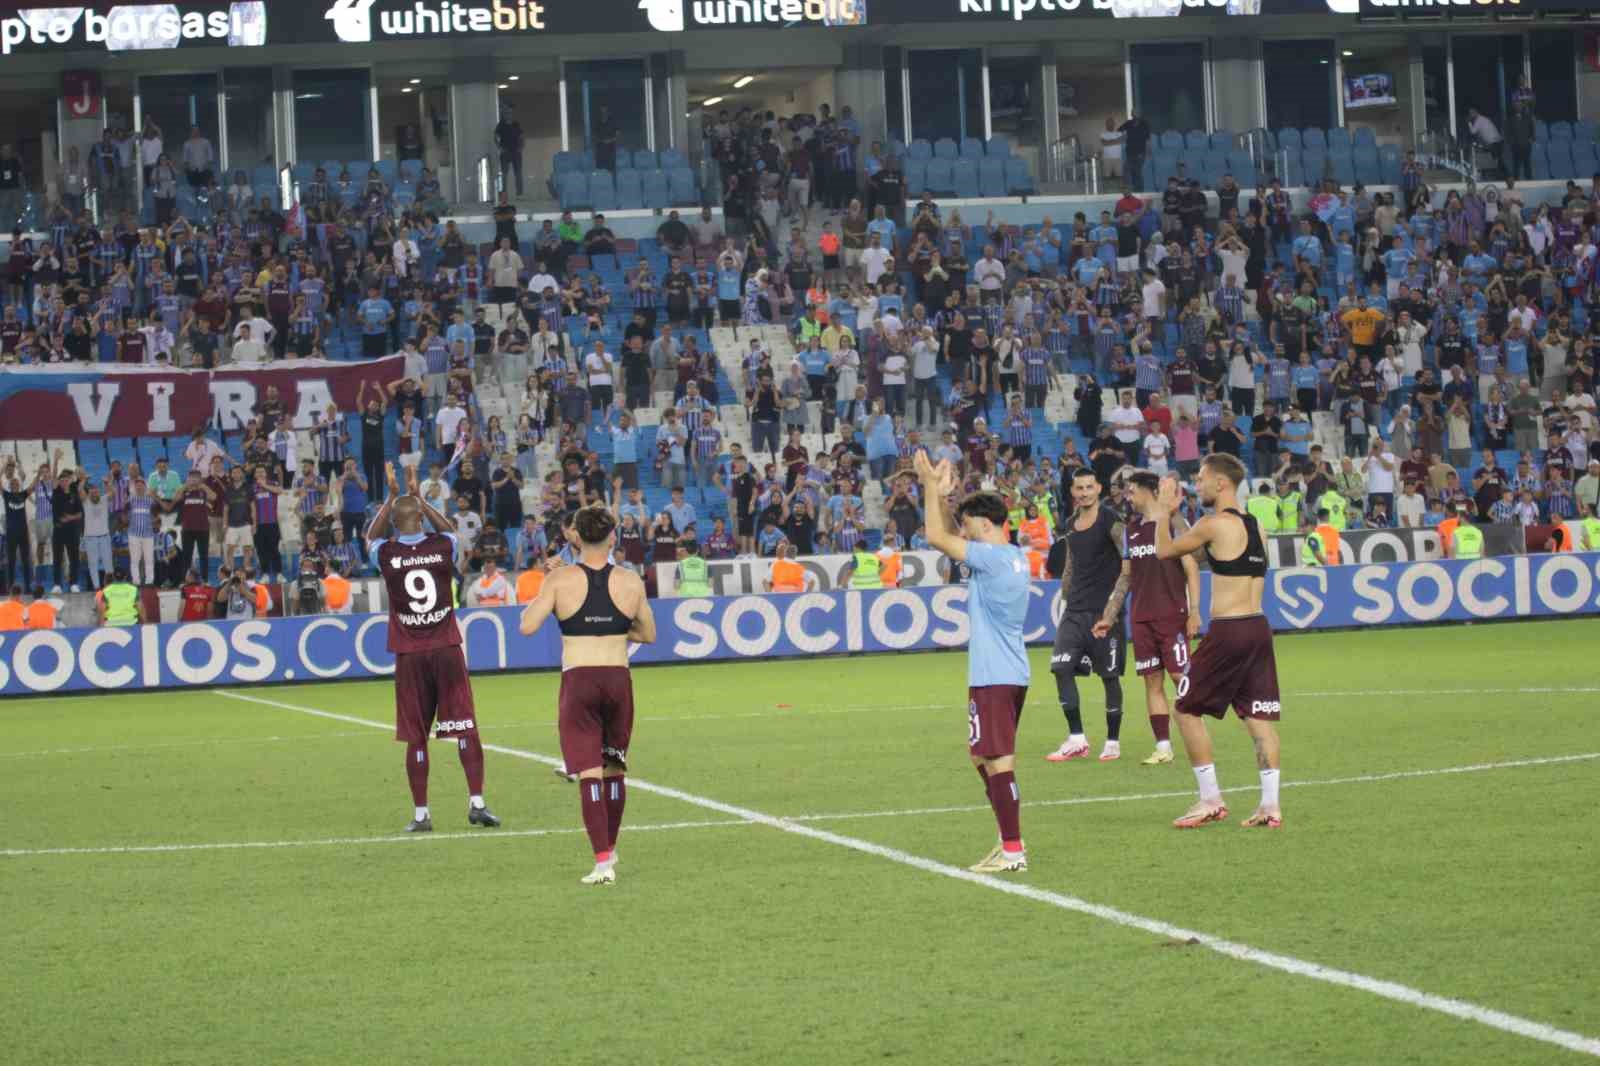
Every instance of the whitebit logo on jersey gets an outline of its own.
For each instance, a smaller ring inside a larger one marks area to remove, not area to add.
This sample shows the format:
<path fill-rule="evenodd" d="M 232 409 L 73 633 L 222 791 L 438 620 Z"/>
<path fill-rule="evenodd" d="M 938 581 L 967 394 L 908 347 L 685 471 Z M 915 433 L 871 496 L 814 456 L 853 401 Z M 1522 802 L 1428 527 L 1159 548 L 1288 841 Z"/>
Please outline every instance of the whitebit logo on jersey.
<path fill-rule="evenodd" d="M 378 11 L 376 28 L 386 37 L 433 36 L 460 34 L 508 32 L 545 29 L 545 6 L 533 0 L 494 0 L 485 8 L 446 0 L 434 3 L 417 0 L 410 6 L 391 11 Z M 373 8 L 378 0 L 336 0 L 323 17 L 333 22 L 336 37 L 347 43 L 368 43 L 374 40 Z"/>
<path fill-rule="evenodd" d="M 1328 588 L 1328 576 L 1325 570 L 1318 568 L 1294 568 L 1274 571 L 1274 594 L 1281 616 L 1297 629 L 1305 629 L 1319 618 L 1325 607 Z"/>
<path fill-rule="evenodd" d="M 685 20 L 683 6 L 684 0 L 640 0 L 638 7 L 646 13 L 652 29 L 661 32 L 682 32 L 685 28 Z"/>

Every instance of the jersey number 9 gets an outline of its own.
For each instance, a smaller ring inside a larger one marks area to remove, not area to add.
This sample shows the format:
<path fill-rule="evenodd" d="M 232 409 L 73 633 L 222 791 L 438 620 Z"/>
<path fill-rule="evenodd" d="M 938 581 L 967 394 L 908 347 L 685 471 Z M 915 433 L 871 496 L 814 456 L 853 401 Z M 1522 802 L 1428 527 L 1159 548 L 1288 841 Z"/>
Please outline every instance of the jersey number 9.
<path fill-rule="evenodd" d="M 424 614 L 432 610 L 438 602 L 437 584 L 428 570 L 410 570 L 404 576 L 404 586 L 409 598 L 408 606 L 413 613 Z"/>

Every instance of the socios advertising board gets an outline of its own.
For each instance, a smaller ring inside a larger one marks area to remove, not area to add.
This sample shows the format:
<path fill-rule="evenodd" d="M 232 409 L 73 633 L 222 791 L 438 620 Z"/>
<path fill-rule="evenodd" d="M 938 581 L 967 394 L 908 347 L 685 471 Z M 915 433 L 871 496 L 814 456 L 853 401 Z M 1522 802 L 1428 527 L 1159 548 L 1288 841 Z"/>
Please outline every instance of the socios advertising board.
<path fill-rule="evenodd" d="M 386 650 L 385 614 L 0 633 L 0 695 L 358 679 L 391 675 L 394 659 Z M 1600 553 L 1272 571 L 1268 577 L 1264 607 L 1275 631 L 1563 616 L 1600 612 Z M 961 648 L 969 639 L 964 585 L 879 591 L 687 599 L 658 602 L 658 642 L 635 650 L 635 663 L 684 662 Z M 467 610 L 460 615 L 469 664 L 474 671 L 553 669 L 559 665 L 559 637 L 551 624 L 530 640 L 517 634 L 517 608 Z M 1061 609 L 1057 584 L 1035 582 L 1024 633 L 1030 644 L 1050 641 Z M 1202 607 L 1208 602 L 1210 574 L 1202 575 Z"/>

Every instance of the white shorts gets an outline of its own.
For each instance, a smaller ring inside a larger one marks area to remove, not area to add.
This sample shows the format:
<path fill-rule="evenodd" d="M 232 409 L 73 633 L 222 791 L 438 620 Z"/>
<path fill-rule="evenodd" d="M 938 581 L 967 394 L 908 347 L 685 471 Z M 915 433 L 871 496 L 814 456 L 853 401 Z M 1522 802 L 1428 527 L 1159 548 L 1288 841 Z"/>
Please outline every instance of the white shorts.
<path fill-rule="evenodd" d="M 223 543 L 224 553 L 231 553 L 237 550 L 248 551 L 253 551 L 253 532 L 251 527 L 246 526 L 227 527 Z"/>
<path fill-rule="evenodd" d="M 1119 274 L 1138 273 L 1139 269 L 1139 258 L 1136 254 L 1132 256 L 1120 256 L 1116 258 L 1116 272 Z"/>

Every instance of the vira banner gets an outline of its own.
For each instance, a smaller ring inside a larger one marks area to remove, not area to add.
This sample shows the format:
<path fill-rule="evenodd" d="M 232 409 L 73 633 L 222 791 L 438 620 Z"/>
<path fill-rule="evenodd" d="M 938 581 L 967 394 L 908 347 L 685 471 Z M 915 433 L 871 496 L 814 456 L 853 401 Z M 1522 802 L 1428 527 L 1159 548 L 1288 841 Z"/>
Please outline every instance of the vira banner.
<path fill-rule="evenodd" d="M 240 429 L 254 416 L 254 409 L 274 388 L 297 429 L 309 429 L 332 403 L 345 413 L 353 410 L 363 381 L 383 387 L 403 377 L 405 358 L 399 355 L 358 363 L 317 360 L 300 360 L 253 366 L 237 365 L 212 371 L 133 366 L 62 364 L 0 368 L 0 439 L 92 439 L 147 436 L 179 436 L 210 424 L 228 432 Z"/>
<path fill-rule="evenodd" d="M 0 633 L 0 696 L 69 692 L 381 678 L 393 674 L 394 658 L 386 649 L 387 615 L 371 614 Z M 1600 552 L 1281 570 L 1269 573 L 1262 607 L 1276 632 L 1466 621 L 1590 615 L 1600 612 Z M 964 585 L 890 590 L 657 600 L 658 641 L 632 650 L 634 663 L 672 663 L 963 648 L 970 637 Z M 459 615 L 469 667 L 474 671 L 559 669 L 561 651 L 557 627 L 549 623 L 531 639 L 518 635 L 519 607 L 466 610 Z M 1034 582 L 1023 635 L 1031 645 L 1051 642 L 1062 607 L 1056 582 Z M 849 671 L 847 662 L 821 666 L 824 680 Z M 1202 617 L 1208 617 L 1210 573 L 1202 573 Z"/>

